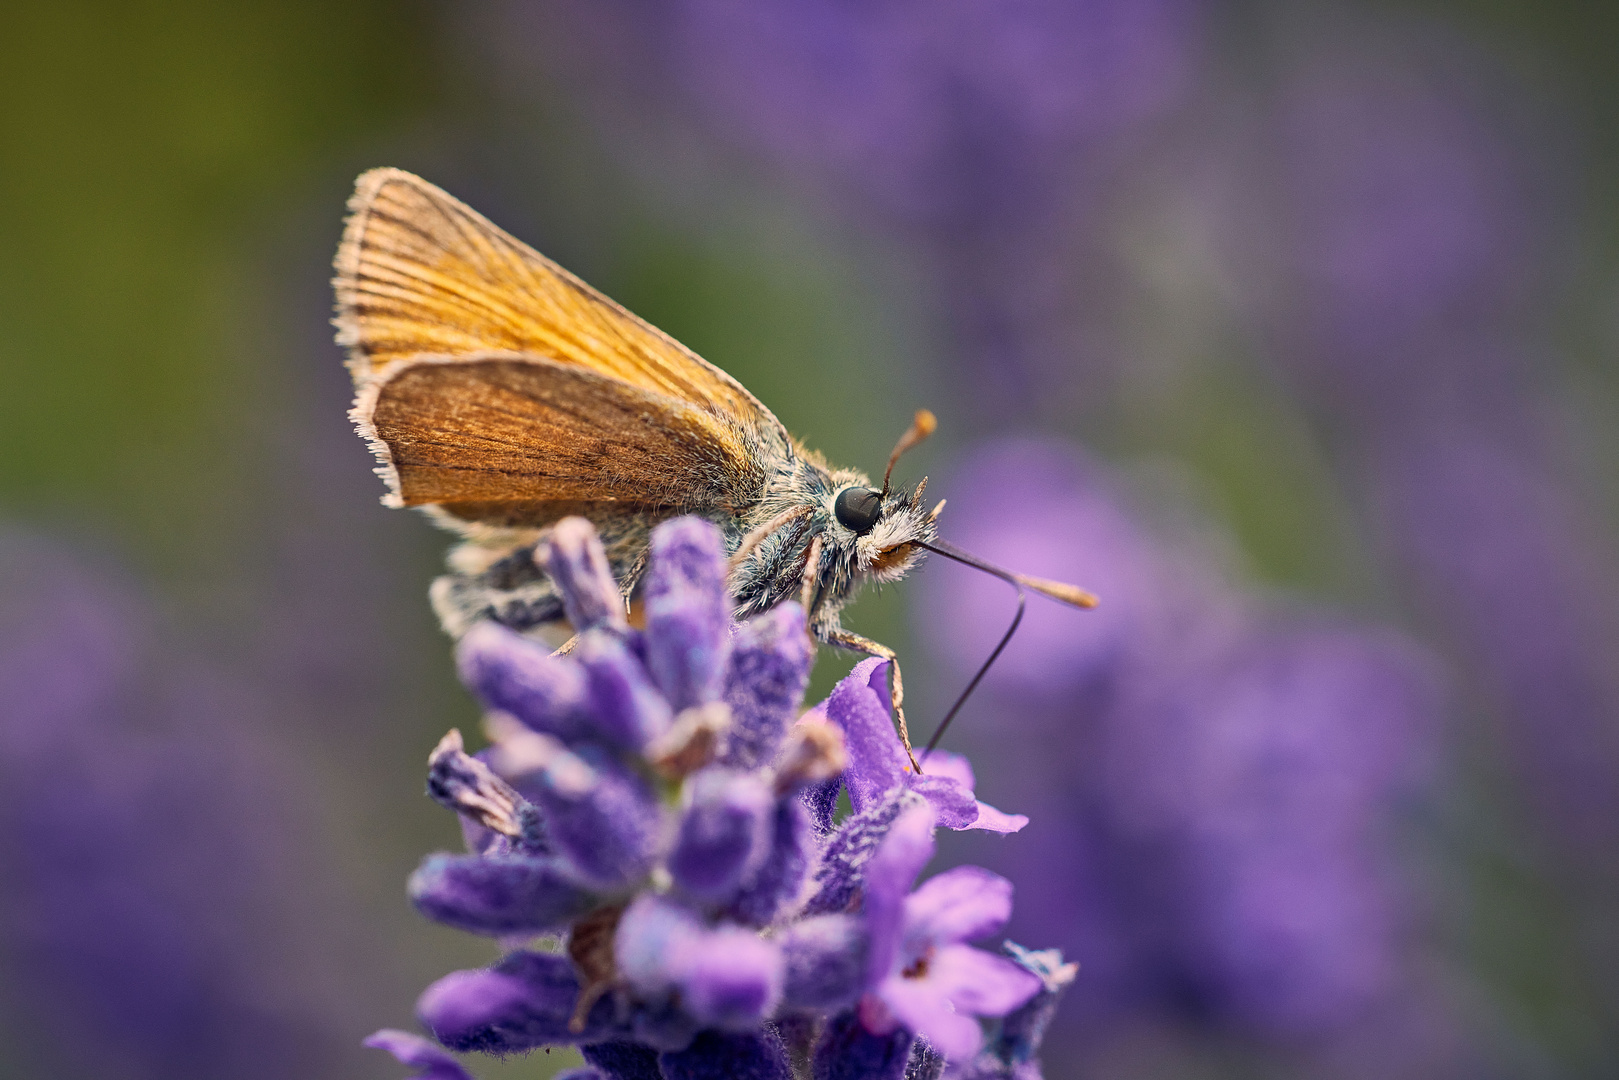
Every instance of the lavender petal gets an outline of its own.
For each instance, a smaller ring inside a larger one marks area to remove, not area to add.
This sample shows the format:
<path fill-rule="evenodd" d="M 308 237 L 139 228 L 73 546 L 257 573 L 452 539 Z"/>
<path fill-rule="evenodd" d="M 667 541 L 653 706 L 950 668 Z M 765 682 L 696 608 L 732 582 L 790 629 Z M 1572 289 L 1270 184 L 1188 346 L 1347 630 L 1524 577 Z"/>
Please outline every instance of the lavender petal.
<path fill-rule="evenodd" d="M 947 996 L 957 1012 L 979 1016 L 1002 1017 L 1027 1002 L 1042 990 L 1043 982 L 1038 976 L 1007 958 L 964 945 L 945 945 L 934 950 L 928 958 L 925 980 L 938 988 Z"/>
<path fill-rule="evenodd" d="M 1012 909 L 1012 883 L 1003 877 L 977 866 L 957 866 L 930 878 L 904 900 L 904 920 L 907 943 L 952 944 L 976 940 L 998 932 L 1010 917 Z"/>
<path fill-rule="evenodd" d="M 858 664 L 836 687 L 826 703 L 826 717 L 843 731 L 849 760 L 843 778 L 856 814 L 882 802 L 893 789 L 904 783 L 909 774 L 908 762 L 891 718 L 890 697 L 887 685 L 887 662 L 879 658 L 871 658 Z"/>
<path fill-rule="evenodd" d="M 1019 832 L 1028 825 L 1030 819 L 1024 814 L 1008 814 L 979 800 L 976 804 L 977 814 L 968 828 L 1002 834 L 1010 834 Z"/>
<path fill-rule="evenodd" d="M 933 810 L 923 801 L 900 813 L 865 865 L 862 909 L 871 944 L 868 959 L 868 985 L 875 985 L 897 966 L 904 938 L 908 894 L 917 875 L 935 852 Z"/>
<path fill-rule="evenodd" d="M 963 787 L 956 779 L 925 774 L 909 777 L 908 786 L 926 799 L 934 807 L 937 825 L 955 830 L 963 830 L 974 826 L 980 814 L 979 805 L 971 790 Z"/>
<path fill-rule="evenodd" d="M 859 1015 L 867 1026 L 884 1030 L 902 1027 L 925 1037 L 950 1061 L 971 1061 L 983 1044 L 983 1032 L 978 1022 L 970 1016 L 958 1011 L 943 988 L 928 978 L 910 979 L 894 975 L 882 981 L 873 994 L 863 1000 Z"/>

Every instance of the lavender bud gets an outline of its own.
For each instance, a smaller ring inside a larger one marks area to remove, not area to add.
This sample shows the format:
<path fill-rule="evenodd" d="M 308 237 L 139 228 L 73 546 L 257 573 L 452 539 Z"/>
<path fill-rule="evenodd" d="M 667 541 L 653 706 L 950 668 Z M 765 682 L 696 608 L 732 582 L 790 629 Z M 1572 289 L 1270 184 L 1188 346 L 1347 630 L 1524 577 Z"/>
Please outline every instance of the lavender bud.
<path fill-rule="evenodd" d="M 760 776 L 711 766 L 692 775 L 685 783 L 686 805 L 668 867 L 677 885 L 692 898 L 717 903 L 728 898 L 746 876 L 756 870 L 770 851 L 774 802 L 770 789 Z"/>
<path fill-rule="evenodd" d="M 443 1045 L 461 1052 L 475 1051 L 499 1055 L 523 1052 L 540 1046 L 605 1041 L 618 1033 L 613 1021 L 613 1004 L 605 998 L 595 1004 L 580 1031 L 569 1028 L 580 987 L 569 960 L 552 954 L 518 951 L 509 955 L 491 969 L 453 972 L 429 986 L 417 1002 L 418 1019 Z"/>
<path fill-rule="evenodd" d="M 1002 1019 L 999 1031 L 987 1049 L 1008 1067 L 1032 1061 L 1040 1046 L 1045 1032 L 1054 1014 L 1060 997 L 1077 975 L 1078 965 L 1064 962 L 1061 950 L 1030 950 L 1006 940 L 1001 950 L 1015 962 L 1041 979 L 1042 988 L 1034 997 Z"/>
<path fill-rule="evenodd" d="M 450 1054 L 421 1037 L 412 1033 L 391 1029 L 382 1029 L 363 1040 L 363 1046 L 384 1050 L 393 1055 L 400 1063 L 417 1070 L 415 1080 L 475 1080 Z"/>
<path fill-rule="evenodd" d="M 429 758 L 428 794 L 434 800 L 458 813 L 464 822 L 514 840 L 520 848 L 536 854 L 546 850 L 542 826 L 535 808 L 483 762 L 465 753 L 460 732 L 453 728 L 441 740 Z M 469 842 L 485 847 L 487 838 L 467 832 Z"/>
<path fill-rule="evenodd" d="M 616 1041 L 580 1047 L 580 1051 L 585 1060 L 597 1069 L 603 1080 L 663 1080 L 658 1064 L 658 1052 L 647 1046 L 631 1042 Z"/>
<path fill-rule="evenodd" d="M 918 1035 L 912 1045 L 910 1058 L 904 1076 L 906 1080 L 941 1080 L 948 1061 L 925 1037 Z M 1033 1071 L 1020 1070 L 1011 1074 L 1009 1080 L 1043 1080 L 1036 1067 Z"/>
<path fill-rule="evenodd" d="M 672 706 L 678 710 L 717 699 L 722 689 L 725 665 L 729 652 L 729 604 L 726 588 L 726 564 L 721 533 L 709 523 L 693 518 L 683 518 L 660 525 L 652 534 L 650 567 L 645 592 L 647 667 Z"/>
<path fill-rule="evenodd" d="M 674 994 L 685 1011 L 704 1025 L 744 1030 L 757 1026 L 778 1004 L 782 992 L 783 964 L 780 949 L 751 931 L 728 925 L 709 930 L 690 910 L 652 894 L 643 894 L 625 911 L 615 937 L 615 953 L 621 975 L 641 994 L 651 997 Z"/>
<path fill-rule="evenodd" d="M 614 745 L 637 751 L 669 729 L 672 722 L 672 711 L 668 702 L 648 678 L 646 668 L 621 638 L 606 631 L 596 630 L 583 635 L 574 654 L 585 672 L 589 709 L 596 731 Z"/>
<path fill-rule="evenodd" d="M 815 837 L 806 807 L 796 798 L 788 797 L 778 801 L 775 808 L 769 852 L 756 872 L 746 882 L 727 913 L 742 922 L 759 926 L 769 925 L 785 907 L 799 896 L 815 854 Z"/>
<path fill-rule="evenodd" d="M 845 911 L 859 897 L 863 868 L 903 811 L 928 804 L 922 797 L 907 790 L 900 790 L 878 805 L 853 815 L 843 822 L 826 843 L 816 877 L 817 890 L 805 907 L 805 915 Z"/>
<path fill-rule="evenodd" d="M 825 722 L 802 721 L 791 730 L 776 766 L 776 792 L 784 796 L 811 785 L 823 785 L 840 777 L 847 766 L 848 758 L 840 730 Z"/>
<path fill-rule="evenodd" d="M 589 909 L 594 898 L 578 887 L 555 861 L 518 855 L 501 857 L 438 854 L 427 857 L 409 880 L 408 892 L 415 908 L 430 919 L 473 933 L 495 936 L 522 933 L 540 933 L 557 930 Z"/>
<path fill-rule="evenodd" d="M 910 1057 L 913 1035 L 902 1026 L 884 1035 L 871 1034 L 852 1011 L 836 1017 L 828 1025 L 814 1054 L 812 1074 L 815 1080 L 902 1080 Z"/>
<path fill-rule="evenodd" d="M 713 760 L 731 724 L 730 708 L 723 702 L 710 702 L 682 711 L 675 719 L 673 725 L 644 748 L 644 756 L 658 773 L 666 779 L 678 780 L 703 767 Z"/>
<path fill-rule="evenodd" d="M 599 756 L 594 761 L 572 752 L 552 738 L 525 730 L 506 730 L 491 752 L 493 766 L 514 780 L 544 814 L 547 838 L 581 882 L 601 888 L 617 888 L 642 878 L 651 867 L 661 819 L 658 802 L 642 780 L 618 762 Z"/>
<path fill-rule="evenodd" d="M 699 1022 L 726 1030 L 747 1031 L 755 1028 L 775 1010 L 782 992 L 783 964 L 779 948 L 750 931 L 735 927 L 723 927 L 710 932 L 702 948 L 689 959 L 681 985 L 683 1005 Z"/>
<path fill-rule="evenodd" d="M 828 1012 L 853 1004 L 865 989 L 868 941 L 861 920 L 845 914 L 832 914 L 805 919 L 789 927 L 779 938 L 785 962 L 784 1004 L 791 1008 Z"/>
<path fill-rule="evenodd" d="M 739 768 L 756 768 L 774 761 L 781 741 L 803 697 L 813 659 L 813 648 L 806 633 L 802 608 L 789 601 L 739 626 L 732 641 L 732 656 L 723 694 L 732 711 L 733 726 L 724 754 L 724 763 Z"/>
<path fill-rule="evenodd" d="M 590 729 L 586 703 L 586 683 L 578 666 L 551 655 L 544 647 L 496 623 L 488 621 L 477 623 L 462 637 L 457 650 L 457 665 L 461 680 L 475 692 L 486 709 L 505 712 L 535 730 L 572 742 L 587 737 Z"/>
<path fill-rule="evenodd" d="M 777 1035 L 767 1030 L 753 1034 L 727 1034 L 711 1031 L 700 1032 L 688 1048 L 660 1055 L 659 1062 L 665 1080 L 793 1080 L 785 1048 Z"/>
<path fill-rule="evenodd" d="M 601 627 L 620 629 L 627 627 L 623 595 L 615 582 L 603 547 L 594 527 L 585 518 L 569 517 L 555 523 L 547 539 L 536 548 L 536 559 L 551 578 L 562 596 L 568 620 L 578 632 Z"/>

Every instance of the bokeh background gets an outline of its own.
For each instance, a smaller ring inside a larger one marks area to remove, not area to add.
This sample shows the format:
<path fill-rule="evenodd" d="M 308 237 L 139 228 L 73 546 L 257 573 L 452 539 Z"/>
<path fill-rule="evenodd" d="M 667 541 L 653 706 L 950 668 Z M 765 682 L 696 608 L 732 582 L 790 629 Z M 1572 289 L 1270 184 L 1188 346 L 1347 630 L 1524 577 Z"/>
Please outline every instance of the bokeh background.
<path fill-rule="evenodd" d="M 457 844 L 455 823 L 421 796 L 424 755 L 448 726 L 478 726 L 423 597 L 448 541 L 417 516 L 382 510 L 367 454 L 345 420 L 350 391 L 327 325 L 329 264 L 353 175 L 389 163 L 433 179 L 738 376 L 811 446 L 875 472 L 916 406 L 937 411 L 942 432 L 900 468 L 949 500 L 944 533 L 988 557 L 1100 591 L 1105 607 L 1083 616 L 1041 601 L 950 739 L 977 762 L 981 797 L 1034 819 L 1018 837 L 954 839 L 942 855 L 991 865 L 1017 881 L 1016 939 L 1063 948 L 1083 969 L 1048 1041 L 1047 1077 L 1605 1077 L 1619 1071 L 1619 150 L 1619 8 L 1592 0 L 793 0 L 58 3 L 8 6 L 0 64 L 0 1077 L 396 1077 L 403 1069 L 357 1041 L 378 1026 L 406 1026 L 419 988 L 490 953 L 411 914 L 402 885 L 421 853 Z M 852 626 L 901 648 L 918 725 L 926 731 L 1011 617 L 1001 583 L 932 564 L 853 610 Z M 488 1077 L 544 1077 L 573 1058 L 561 1053 L 478 1067 Z M 815 678 L 823 693 L 853 659 L 824 653 Z"/>

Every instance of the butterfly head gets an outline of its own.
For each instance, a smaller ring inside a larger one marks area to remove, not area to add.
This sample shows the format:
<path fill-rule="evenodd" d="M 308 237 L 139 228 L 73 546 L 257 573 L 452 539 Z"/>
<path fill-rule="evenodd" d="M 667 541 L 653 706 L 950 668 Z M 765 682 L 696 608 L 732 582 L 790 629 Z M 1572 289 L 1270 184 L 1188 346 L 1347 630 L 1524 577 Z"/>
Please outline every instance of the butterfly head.
<path fill-rule="evenodd" d="M 905 576 L 923 555 L 918 543 L 932 542 L 937 536 L 935 517 L 921 501 L 926 478 L 913 489 L 893 488 L 886 492 L 867 486 L 861 477 L 840 487 L 832 499 L 832 519 L 824 535 L 835 559 L 840 557 L 857 578 L 882 582 L 896 581 Z"/>

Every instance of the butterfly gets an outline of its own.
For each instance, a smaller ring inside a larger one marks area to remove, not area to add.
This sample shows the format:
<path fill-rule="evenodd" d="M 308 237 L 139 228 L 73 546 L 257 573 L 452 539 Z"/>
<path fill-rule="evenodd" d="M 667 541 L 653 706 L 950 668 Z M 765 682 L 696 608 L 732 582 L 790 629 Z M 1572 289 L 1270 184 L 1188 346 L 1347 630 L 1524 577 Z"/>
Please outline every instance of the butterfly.
<path fill-rule="evenodd" d="M 376 169 L 359 176 L 335 264 L 336 326 L 357 391 L 350 417 L 375 454 L 389 506 L 419 508 L 462 538 L 429 593 L 435 612 L 452 637 L 484 619 L 536 636 L 565 625 L 561 598 L 533 556 L 551 525 L 579 515 L 594 523 L 628 605 L 646 567 L 651 530 L 662 520 L 693 513 L 718 525 L 731 556 L 730 588 L 738 621 L 798 598 L 815 640 L 890 660 L 893 711 L 908 754 L 902 675 L 893 649 L 842 627 L 842 611 L 864 583 L 899 581 L 930 551 L 970 563 L 1020 586 L 1026 586 L 1078 607 L 1094 606 L 1095 598 L 1072 586 L 1005 572 L 938 539 L 941 503 L 929 510 L 922 501 L 926 478 L 909 489 L 889 482 L 900 454 L 933 431 L 933 416 L 922 410 L 894 450 L 880 488 L 860 471 L 836 468 L 791 436 L 773 414 L 740 383 L 430 183 L 400 169 Z"/>

